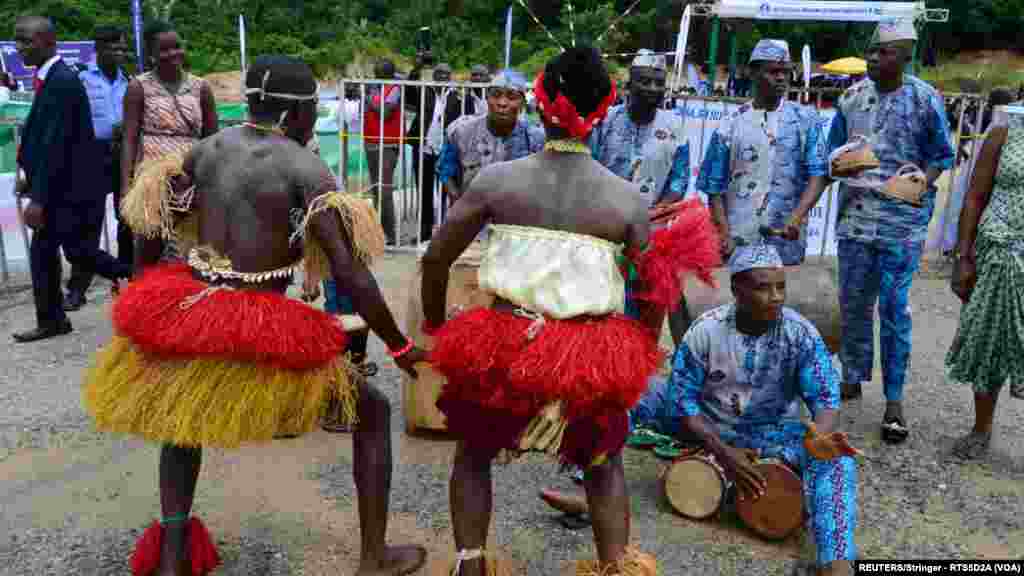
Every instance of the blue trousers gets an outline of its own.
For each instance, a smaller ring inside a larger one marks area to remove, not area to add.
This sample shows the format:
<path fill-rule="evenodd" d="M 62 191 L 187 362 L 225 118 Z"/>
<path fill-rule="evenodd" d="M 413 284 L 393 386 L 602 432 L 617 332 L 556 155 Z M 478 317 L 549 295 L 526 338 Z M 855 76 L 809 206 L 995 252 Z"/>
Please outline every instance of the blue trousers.
<path fill-rule="evenodd" d="M 880 321 L 881 362 L 885 397 L 889 401 L 901 401 L 911 352 L 911 314 L 908 296 L 913 277 L 918 269 L 923 246 L 922 242 L 904 243 L 879 241 L 870 243 L 853 240 L 839 240 L 838 247 L 840 304 L 842 323 L 842 339 L 839 353 L 843 366 L 843 382 L 853 384 L 871 381 L 874 358 L 874 309 L 877 301 Z"/>
<path fill-rule="evenodd" d="M 727 430 L 720 430 L 721 439 L 731 446 L 757 450 L 763 458 L 781 458 L 798 471 L 802 476 L 805 514 L 809 519 L 808 527 L 815 540 L 817 552 L 816 562 L 821 567 L 840 560 L 853 561 L 858 556 L 854 536 L 857 523 L 857 464 L 852 457 L 844 457 L 827 461 L 818 460 L 809 456 L 803 446 L 804 425 L 799 422 L 782 422 L 776 425 L 743 426 Z M 664 435 L 677 436 L 682 424 L 680 389 L 664 379 L 652 378 L 650 389 L 630 412 L 630 427 L 643 426 Z"/>

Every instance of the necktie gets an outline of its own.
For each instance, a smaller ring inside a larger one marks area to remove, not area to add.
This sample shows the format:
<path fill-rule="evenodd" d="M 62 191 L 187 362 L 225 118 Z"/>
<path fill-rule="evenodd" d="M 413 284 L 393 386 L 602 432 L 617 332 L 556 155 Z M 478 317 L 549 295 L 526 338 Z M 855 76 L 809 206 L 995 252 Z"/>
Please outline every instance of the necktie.
<path fill-rule="evenodd" d="M 37 76 L 33 77 L 33 88 L 35 92 L 39 92 L 41 89 L 43 85 L 43 80 L 41 79 Z"/>

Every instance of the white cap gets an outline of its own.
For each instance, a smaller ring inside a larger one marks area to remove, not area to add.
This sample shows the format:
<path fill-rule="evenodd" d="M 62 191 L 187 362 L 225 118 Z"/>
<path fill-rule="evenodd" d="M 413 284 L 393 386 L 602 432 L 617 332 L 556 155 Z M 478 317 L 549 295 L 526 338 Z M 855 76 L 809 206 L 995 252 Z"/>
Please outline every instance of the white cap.
<path fill-rule="evenodd" d="M 915 26 L 913 21 L 909 19 L 897 19 L 880 21 L 871 40 L 871 45 L 886 44 L 896 42 L 913 42 L 918 39 Z"/>
<path fill-rule="evenodd" d="M 748 63 L 761 62 L 772 62 L 787 63 L 791 62 L 790 50 L 787 42 L 783 40 L 769 39 L 761 39 L 752 52 Z"/>
<path fill-rule="evenodd" d="M 663 71 L 667 69 L 665 55 L 659 55 L 648 49 L 640 49 L 631 64 L 631 68 L 645 67 Z"/>

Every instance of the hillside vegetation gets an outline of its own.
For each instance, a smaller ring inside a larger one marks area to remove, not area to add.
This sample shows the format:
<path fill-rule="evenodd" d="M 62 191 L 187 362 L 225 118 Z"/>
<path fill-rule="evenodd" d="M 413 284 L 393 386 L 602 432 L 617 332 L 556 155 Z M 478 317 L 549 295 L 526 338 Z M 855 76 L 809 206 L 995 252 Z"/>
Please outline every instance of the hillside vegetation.
<path fill-rule="evenodd" d="M 498 67 L 503 61 L 504 16 L 510 2 L 514 4 L 513 64 L 530 73 L 540 67 L 555 45 L 544 28 L 531 18 L 517 0 L 145 0 L 146 17 L 166 17 L 176 24 L 189 46 L 189 64 L 198 74 L 238 69 L 237 15 L 246 14 L 250 55 L 262 53 L 288 53 L 310 62 L 321 76 L 359 73 L 376 56 L 391 55 L 408 67 L 414 55 L 416 31 L 422 26 L 432 27 L 434 54 L 460 71 L 478 62 Z M 631 52 L 643 47 L 673 49 L 684 0 L 641 0 L 629 16 L 609 32 L 609 24 L 634 0 L 528 0 L 533 12 L 560 44 L 567 45 L 574 39 L 594 41 L 605 53 Z M 929 0 L 929 7 L 951 9 L 950 22 L 929 25 L 926 44 L 934 47 L 940 58 L 968 50 L 1016 48 L 1024 0 Z M 776 23 L 734 22 L 740 53 L 747 52 L 761 36 L 784 37 L 796 48 L 809 43 L 818 62 L 862 52 L 871 33 L 871 25 L 786 22 Z M 62 39 L 88 39 L 97 25 L 116 23 L 128 26 L 130 0 L 6 0 L 0 7 L 0 20 L 9 27 L 0 37 L 12 37 L 14 16 L 27 12 L 43 13 L 56 20 Z M 691 59 L 706 60 L 710 21 L 697 18 L 690 36 Z M 727 34 L 721 34 L 720 64 L 727 62 Z"/>

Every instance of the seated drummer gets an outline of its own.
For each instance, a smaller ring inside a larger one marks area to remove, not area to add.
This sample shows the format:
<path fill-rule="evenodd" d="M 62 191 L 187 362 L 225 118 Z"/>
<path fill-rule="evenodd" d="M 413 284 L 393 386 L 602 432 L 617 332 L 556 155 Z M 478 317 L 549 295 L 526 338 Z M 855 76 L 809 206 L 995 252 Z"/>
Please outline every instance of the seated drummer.
<path fill-rule="evenodd" d="M 670 380 L 655 383 L 630 413 L 631 424 L 690 441 L 696 438 L 717 460 L 737 487 L 739 498 L 757 498 L 765 492 L 765 481 L 751 464 L 748 454 L 781 459 L 803 475 L 806 514 L 817 548 L 817 574 L 852 574 L 850 562 L 856 558 L 854 535 L 857 522 L 856 451 L 850 447 L 845 434 L 835 432 L 838 424 L 839 388 L 829 354 L 816 328 L 798 313 L 782 306 L 785 295 L 785 274 L 780 256 L 772 245 L 737 247 L 729 263 L 735 301 L 705 313 L 692 324 L 675 353 Z M 800 420 L 799 399 L 806 403 L 815 421 L 805 442 L 806 427 Z M 552 494 L 549 503 L 561 509 L 573 499 Z"/>

